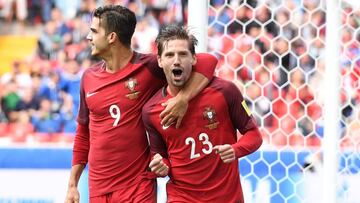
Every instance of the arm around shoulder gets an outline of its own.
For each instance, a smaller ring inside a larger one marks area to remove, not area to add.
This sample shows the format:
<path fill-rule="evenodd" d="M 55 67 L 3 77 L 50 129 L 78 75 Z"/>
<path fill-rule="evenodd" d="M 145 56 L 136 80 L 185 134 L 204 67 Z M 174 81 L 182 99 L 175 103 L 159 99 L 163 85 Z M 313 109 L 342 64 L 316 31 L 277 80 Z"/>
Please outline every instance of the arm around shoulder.
<path fill-rule="evenodd" d="M 183 89 L 178 93 L 176 97 L 168 100 L 164 105 L 167 108 L 159 115 L 163 119 L 162 124 L 170 125 L 172 121 L 169 118 L 173 117 L 177 118 L 176 127 L 179 128 L 188 106 L 188 102 L 207 86 L 212 78 L 218 61 L 214 55 L 202 53 L 196 55 L 197 59 L 197 63 L 194 67 L 194 70 L 190 78 L 186 83 Z"/>
<path fill-rule="evenodd" d="M 194 67 L 194 72 L 195 72 L 199 73 L 205 77 L 209 80 L 210 80 L 213 78 L 216 66 L 218 62 L 218 60 L 214 55 L 206 53 L 198 53 L 197 55 L 196 53 L 197 62 Z"/>

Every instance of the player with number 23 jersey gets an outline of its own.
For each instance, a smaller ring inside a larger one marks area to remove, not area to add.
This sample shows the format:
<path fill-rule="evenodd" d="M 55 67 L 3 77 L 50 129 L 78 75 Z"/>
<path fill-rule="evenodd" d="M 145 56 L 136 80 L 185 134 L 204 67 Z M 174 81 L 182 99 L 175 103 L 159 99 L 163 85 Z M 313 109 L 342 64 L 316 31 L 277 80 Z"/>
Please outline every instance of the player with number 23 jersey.
<path fill-rule="evenodd" d="M 165 87 L 156 94 L 143 108 L 143 117 L 146 129 L 149 134 L 152 155 L 158 153 L 163 157 L 163 161 L 169 166 L 169 175 L 170 179 L 167 185 L 167 194 L 168 198 L 167 202 L 217 203 L 244 202 L 240 181 L 237 159 L 230 163 L 224 163 L 212 148 L 217 145 L 230 144 L 234 149 L 236 158 L 240 158 L 257 150 L 262 142 L 262 138 L 241 94 L 237 87 L 231 82 L 215 77 L 209 85 L 200 93 L 190 101 L 187 113 L 183 119 L 181 128 L 176 130 L 175 125 L 165 126 L 160 125 L 159 114 L 162 109 L 160 104 L 171 97 Z M 236 130 L 238 130 L 242 135 L 238 140 Z"/>

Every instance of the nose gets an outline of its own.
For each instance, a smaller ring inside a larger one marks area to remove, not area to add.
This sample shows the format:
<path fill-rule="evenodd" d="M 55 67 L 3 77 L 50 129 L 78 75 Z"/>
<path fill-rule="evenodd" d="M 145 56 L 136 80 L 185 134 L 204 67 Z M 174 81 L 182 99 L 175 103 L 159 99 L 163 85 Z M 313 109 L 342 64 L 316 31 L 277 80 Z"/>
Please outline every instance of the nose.
<path fill-rule="evenodd" d="M 180 59 L 179 55 L 176 54 L 174 58 L 174 66 L 179 66 L 180 64 Z"/>
<path fill-rule="evenodd" d="M 92 41 L 92 38 L 91 33 L 90 31 L 86 37 L 87 40 Z"/>

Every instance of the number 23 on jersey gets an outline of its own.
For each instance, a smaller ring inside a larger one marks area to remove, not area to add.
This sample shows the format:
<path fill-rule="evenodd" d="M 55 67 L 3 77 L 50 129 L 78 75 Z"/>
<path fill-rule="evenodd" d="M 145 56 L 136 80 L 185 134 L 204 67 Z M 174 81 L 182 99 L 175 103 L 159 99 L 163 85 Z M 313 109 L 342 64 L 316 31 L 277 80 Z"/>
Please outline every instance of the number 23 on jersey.
<path fill-rule="evenodd" d="M 197 139 L 195 139 L 192 137 L 188 137 L 185 139 L 185 143 L 186 145 L 190 145 L 190 159 L 194 159 L 199 157 L 201 156 L 199 152 L 196 152 L 196 146 L 197 144 L 201 144 L 202 146 L 201 151 L 205 154 L 207 155 L 211 153 L 213 148 L 213 145 L 209 139 L 209 136 L 205 133 L 200 133 Z"/>

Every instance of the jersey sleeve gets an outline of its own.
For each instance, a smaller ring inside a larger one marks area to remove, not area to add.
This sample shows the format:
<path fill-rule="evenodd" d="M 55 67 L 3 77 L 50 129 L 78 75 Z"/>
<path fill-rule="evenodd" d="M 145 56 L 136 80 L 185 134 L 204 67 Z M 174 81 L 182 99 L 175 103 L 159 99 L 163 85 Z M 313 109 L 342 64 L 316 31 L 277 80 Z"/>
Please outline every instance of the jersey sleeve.
<path fill-rule="evenodd" d="M 83 86 L 84 80 L 84 76 L 81 81 L 80 96 L 80 103 L 77 121 L 78 123 L 75 136 L 73 150 L 73 156 L 72 165 L 81 164 L 86 164 L 88 161 L 88 155 L 90 147 L 89 134 L 89 130 L 88 126 L 89 120 L 89 110 L 86 104 L 85 99 L 85 95 Z"/>
<path fill-rule="evenodd" d="M 235 152 L 235 156 L 238 158 L 244 157 L 245 156 L 254 152 L 261 146 L 262 142 L 262 137 L 260 132 L 258 128 L 255 128 L 248 131 L 240 137 L 238 141 L 232 145 L 233 148 Z"/>
<path fill-rule="evenodd" d="M 218 62 L 218 59 L 214 56 L 210 54 L 206 53 L 198 53 L 197 55 L 196 53 L 197 61 L 197 62 L 193 68 L 194 68 L 193 71 L 197 72 L 203 75 L 210 80 L 213 78 L 216 66 Z"/>
<path fill-rule="evenodd" d="M 148 67 L 150 72 L 156 77 L 162 80 L 166 81 L 166 77 L 163 71 L 163 69 L 158 66 L 157 57 L 157 55 L 153 54 L 152 53 L 149 57 L 148 64 L 147 62 L 147 67 Z"/>
<path fill-rule="evenodd" d="M 85 74 L 84 74 L 81 80 L 80 87 L 80 101 L 78 113 L 77 121 L 79 124 L 86 125 L 89 123 L 89 110 L 86 103 L 85 98 L 84 86 L 85 78 Z"/>
<path fill-rule="evenodd" d="M 235 156 L 238 158 L 245 156 L 254 152 L 261 146 L 262 142 L 262 137 L 256 123 L 251 115 L 251 113 L 247 106 L 245 101 L 241 93 L 237 87 L 231 82 L 227 82 L 227 85 L 225 85 L 224 92 L 229 110 L 230 117 L 233 125 L 242 135 L 237 142 L 232 145 L 235 152 Z"/>
<path fill-rule="evenodd" d="M 148 135 L 150 147 L 151 156 L 153 157 L 154 155 L 158 153 L 159 154 L 163 157 L 163 161 L 169 168 L 170 169 L 170 162 L 168 158 L 167 147 L 160 133 L 154 127 L 150 118 L 150 107 L 146 104 L 143 108 L 142 113 L 142 117 L 144 125 Z M 170 174 L 170 170 L 169 169 L 169 172 Z"/>
<path fill-rule="evenodd" d="M 250 111 L 247 106 L 245 101 L 240 91 L 236 86 L 236 85 L 231 82 L 227 81 L 224 81 L 223 86 L 223 92 L 229 109 L 229 113 L 231 117 L 232 123 L 235 128 L 238 129 L 241 134 L 245 133 L 249 130 L 257 127 L 255 121 L 254 121 Z"/>
<path fill-rule="evenodd" d="M 83 164 L 87 164 L 88 160 L 88 155 L 90 147 L 89 136 L 89 130 L 88 125 L 83 125 L 78 123 L 76 130 L 76 134 L 75 136 L 73 150 L 73 154 L 72 165 Z"/>

